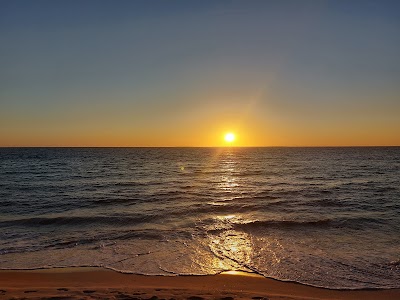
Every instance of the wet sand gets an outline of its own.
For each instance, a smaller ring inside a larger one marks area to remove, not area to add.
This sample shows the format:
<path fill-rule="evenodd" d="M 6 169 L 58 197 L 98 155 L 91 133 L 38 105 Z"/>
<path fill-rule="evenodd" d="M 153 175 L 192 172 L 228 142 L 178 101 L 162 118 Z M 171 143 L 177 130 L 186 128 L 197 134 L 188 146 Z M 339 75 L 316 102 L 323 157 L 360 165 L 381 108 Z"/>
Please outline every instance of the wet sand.
<path fill-rule="evenodd" d="M 332 290 L 307 286 L 300 284 L 269 279 L 256 275 L 249 276 L 244 273 L 232 273 L 209 276 L 148 276 L 128 274 L 124 274 L 100 268 L 62 268 L 58 269 L 31 270 L 27 271 L 0 271 L 0 299 L 148 299 L 187 299 L 191 300 L 212 299 L 230 300 L 235 299 L 359 299 L 367 300 L 371 299 L 400 299 L 400 289 L 382 290 L 364 290 L 350 291 Z"/>

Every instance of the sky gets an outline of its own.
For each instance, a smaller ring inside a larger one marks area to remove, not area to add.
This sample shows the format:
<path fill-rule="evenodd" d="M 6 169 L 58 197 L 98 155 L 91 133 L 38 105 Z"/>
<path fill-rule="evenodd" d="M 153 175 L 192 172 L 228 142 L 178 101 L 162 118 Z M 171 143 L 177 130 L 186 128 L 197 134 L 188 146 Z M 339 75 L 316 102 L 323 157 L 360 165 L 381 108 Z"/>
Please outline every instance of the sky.
<path fill-rule="evenodd" d="M 335 1 L 252 1 L 157 1 L 153 0 L 119 1 L 56 0 L 42 1 L 0 0 L 0 146 L 225 146 L 224 133 L 235 132 L 234 146 L 367 146 L 400 145 L 400 1 L 339 0 Z"/>

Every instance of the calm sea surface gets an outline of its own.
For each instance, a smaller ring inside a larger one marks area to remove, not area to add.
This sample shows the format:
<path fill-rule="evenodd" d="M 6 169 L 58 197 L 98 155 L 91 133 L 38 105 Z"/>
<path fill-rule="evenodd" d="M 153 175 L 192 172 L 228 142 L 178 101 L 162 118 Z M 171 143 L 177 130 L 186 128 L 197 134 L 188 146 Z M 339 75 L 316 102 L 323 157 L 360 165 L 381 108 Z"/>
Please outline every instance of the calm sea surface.
<path fill-rule="evenodd" d="M 67 266 L 102 266 L 124 272 L 167 275 L 186 274 L 213 274 L 228 270 L 241 270 L 254 272 L 281 280 L 290 280 L 313 285 L 334 288 L 400 288 L 400 147 L 376 148 L 91 148 L 0 148 L 0 269 L 18 269 Z"/>

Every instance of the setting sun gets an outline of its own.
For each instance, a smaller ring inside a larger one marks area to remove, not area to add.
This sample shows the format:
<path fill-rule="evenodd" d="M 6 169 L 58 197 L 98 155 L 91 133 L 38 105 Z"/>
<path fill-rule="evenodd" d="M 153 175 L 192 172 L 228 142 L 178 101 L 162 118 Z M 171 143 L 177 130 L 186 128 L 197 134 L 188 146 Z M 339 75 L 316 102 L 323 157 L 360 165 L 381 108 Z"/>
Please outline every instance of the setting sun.
<path fill-rule="evenodd" d="M 224 137 L 225 141 L 229 143 L 233 142 L 235 139 L 235 135 L 232 133 L 227 133 Z"/>

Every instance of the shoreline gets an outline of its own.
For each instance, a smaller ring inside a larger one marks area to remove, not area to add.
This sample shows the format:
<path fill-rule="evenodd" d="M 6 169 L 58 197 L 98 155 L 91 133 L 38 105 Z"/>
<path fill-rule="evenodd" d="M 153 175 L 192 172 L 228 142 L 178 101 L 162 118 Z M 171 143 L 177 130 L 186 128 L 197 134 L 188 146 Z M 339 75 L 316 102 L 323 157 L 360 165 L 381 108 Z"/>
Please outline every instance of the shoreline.
<path fill-rule="evenodd" d="M 33 270 L 0 270 L 0 299 L 20 298 L 37 299 L 48 299 L 56 297 L 60 299 L 152 299 L 190 299 L 194 300 L 209 299 L 290 299 L 374 299 L 400 299 L 400 289 L 370 289 L 350 290 L 330 289 L 310 286 L 299 283 L 282 281 L 271 278 L 266 278 L 258 274 L 232 271 L 214 275 L 188 275 L 168 276 L 142 275 L 123 273 L 100 267 L 68 267 L 64 268 L 37 269 Z"/>

